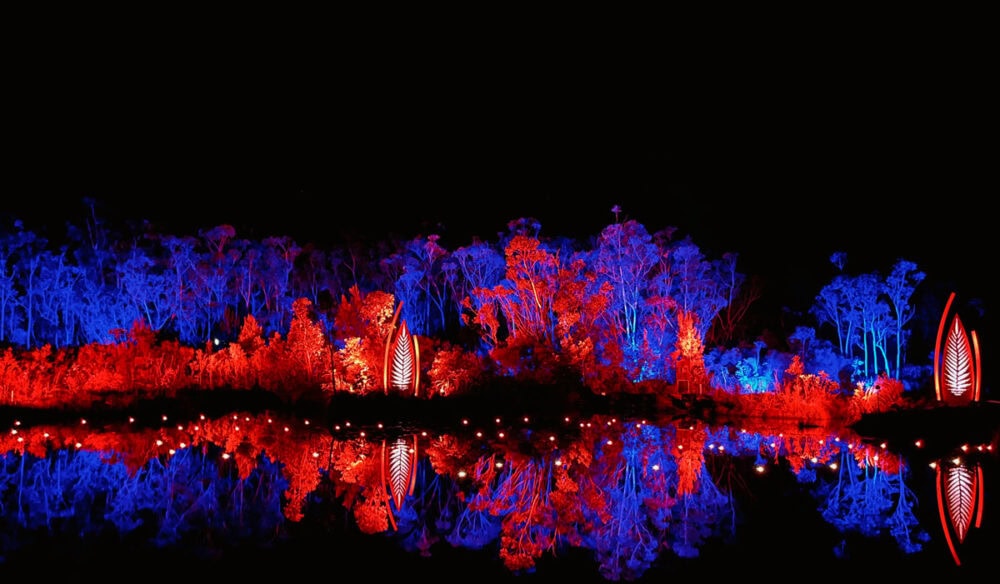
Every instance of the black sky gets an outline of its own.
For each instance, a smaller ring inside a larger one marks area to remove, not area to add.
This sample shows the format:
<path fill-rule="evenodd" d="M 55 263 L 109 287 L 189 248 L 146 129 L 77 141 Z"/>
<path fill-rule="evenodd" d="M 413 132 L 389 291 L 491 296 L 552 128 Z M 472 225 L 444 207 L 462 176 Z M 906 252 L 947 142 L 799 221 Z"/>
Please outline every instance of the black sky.
<path fill-rule="evenodd" d="M 993 250 L 991 199 L 996 194 L 996 97 L 979 42 L 912 37 L 867 44 L 831 37 L 806 47 L 801 34 L 791 43 L 760 39 L 708 53 L 706 46 L 619 58 L 599 51 L 563 51 L 524 58 L 498 50 L 470 57 L 458 46 L 443 52 L 400 51 L 377 57 L 353 52 L 320 68 L 259 50 L 180 54 L 165 50 L 133 61 L 111 46 L 104 67 L 65 52 L 45 67 L 26 67 L 7 110 L 1 211 L 55 234 L 80 211 L 82 196 L 97 198 L 116 219 L 144 219 L 178 234 L 229 222 L 243 236 L 289 235 L 301 242 L 335 243 L 344 231 L 411 236 L 435 231 L 449 249 L 467 244 L 474 235 L 490 239 L 513 218 L 535 217 L 548 235 L 593 236 L 613 220 L 612 205 L 653 231 L 672 225 L 712 256 L 738 252 L 744 272 L 763 274 L 782 285 L 803 288 L 807 299 L 834 271 L 827 260 L 834 251 L 848 251 L 850 272 L 888 271 L 896 258 L 913 260 L 941 285 L 984 297 Z"/>

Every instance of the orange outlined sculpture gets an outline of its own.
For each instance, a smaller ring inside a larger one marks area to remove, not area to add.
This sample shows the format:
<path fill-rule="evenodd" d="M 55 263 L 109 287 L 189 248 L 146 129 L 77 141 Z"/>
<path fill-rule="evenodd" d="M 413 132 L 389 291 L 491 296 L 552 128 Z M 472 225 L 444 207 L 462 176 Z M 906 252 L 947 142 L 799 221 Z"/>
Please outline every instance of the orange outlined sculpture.
<path fill-rule="evenodd" d="M 934 367 L 934 381 L 937 400 L 952 405 L 964 405 L 980 399 L 981 383 L 981 363 L 978 339 L 975 331 L 967 332 L 959 316 L 955 313 L 946 329 L 948 313 L 955 296 L 953 291 L 946 304 L 939 326 L 935 348 Z"/>
<path fill-rule="evenodd" d="M 401 302 L 395 312 L 385 348 L 383 383 L 385 393 L 388 394 L 390 388 L 407 392 L 412 390 L 414 396 L 419 396 L 419 349 L 417 337 L 409 333 L 405 320 L 400 321 Z"/>

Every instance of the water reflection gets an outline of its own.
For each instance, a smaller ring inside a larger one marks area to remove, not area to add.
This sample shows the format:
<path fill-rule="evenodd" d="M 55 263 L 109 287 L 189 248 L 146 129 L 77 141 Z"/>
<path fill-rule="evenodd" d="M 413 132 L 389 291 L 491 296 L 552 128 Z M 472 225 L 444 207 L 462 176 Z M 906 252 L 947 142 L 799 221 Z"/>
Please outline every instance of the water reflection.
<path fill-rule="evenodd" d="M 983 483 L 995 461 L 995 443 L 960 445 L 946 457 L 923 460 L 918 447 L 865 442 L 851 431 L 790 427 L 781 430 L 683 421 L 654 421 L 594 415 L 539 427 L 529 419 L 463 422 L 446 431 L 383 425 L 355 427 L 348 422 L 324 424 L 273 414 L 237 413 L 214 419 L 130 421 L 96 427 L 83 421 L 75 425 L 13 425 L 3 439 L 1 554 L 7 559 L 54 542 L 90 540 L 141 547 L 186 549 L 201 557 L 221 557 L 233 549 L 287 544 L 302 536 L 301 524 L 316 531 L 389 542 L 411 556 L 430 557 L 450 549 L 475 550 L 499 563 L 510 577 L 542 571 L 569 557 L 603 580 L 634 580 L 686 570 L 743 566 L 851 565 L 876 558 L 888 568 L 901 558 L 923 558 L 936 569 L 988 561 L 982 550 L 990 512 Z"/>

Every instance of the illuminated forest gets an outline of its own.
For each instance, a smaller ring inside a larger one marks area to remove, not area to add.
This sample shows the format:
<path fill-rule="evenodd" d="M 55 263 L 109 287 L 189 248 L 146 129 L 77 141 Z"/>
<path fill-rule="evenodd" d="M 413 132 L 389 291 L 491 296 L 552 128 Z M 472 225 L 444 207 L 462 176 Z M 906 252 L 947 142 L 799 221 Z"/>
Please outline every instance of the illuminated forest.
<path fill-rule="evenodd" d="M 900 259 L 883 273 L 850 274 L 845 253 L 830 256 L 838 274 L 816 293 L 813 305 L 802 308 L 800 322 L 764 320 L 756 309 L 762 297 L 760 282 L 740 271 L 737 252 L 707 258 L 691 236 L 678 238 L 674 227 L 655 231 L 613 209 L 615 220 L 587 241 L 548 236 L 533 218 L 513 219 L 495 241 L 475 241 L 456 249 L 444 249 L 433 234 L 400 241 L 351 241 L 331 249 L 276 236 L 255 240 L 241 238 L 231 225 L 218 225 L 191 235 L 160 234 L 149 224 L 108 225 L 91 207 L 91 215 L 58 237 L 43 237 L 18 220 L 2 227 L 0 246 L 0 405 L 86 408 L 96 404 L 124 405 L 143 398 L 170 397 L 189 389 L 264 390 L 289 403 L 324 402 L 339 394 L 405 393 L 431 400 L 470 393 L 497 381 L 578 387 L 590 395 L 648 395 L 663 403 L 688 393 L 715 397 L 733 414 L 762 415 L 776 412 L 808 420 L 847 419 L 900 404 L 907 392 L 926 394 L 931 374 L 928 345 L 945 299 L 918 294 L 924 274 L 915 263 Z M 402 388 L 386 378 L 387 343 L 402 327 L 411 350 L 416 383 Z"/>

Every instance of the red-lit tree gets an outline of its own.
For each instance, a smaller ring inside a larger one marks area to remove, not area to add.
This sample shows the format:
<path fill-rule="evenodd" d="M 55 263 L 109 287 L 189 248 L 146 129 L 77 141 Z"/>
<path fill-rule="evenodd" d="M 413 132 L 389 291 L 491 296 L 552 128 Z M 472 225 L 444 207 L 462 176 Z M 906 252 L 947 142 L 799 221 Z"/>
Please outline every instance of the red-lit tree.
<path fill-rule="evenodd" d="M 333 360 L 336 383 L 335 390 L 344 390 L 362 393 L 382 391 L 386 340 L 392 331 L 392 323 L 395 310 L 395 299 L 390 293 L 374 292 L 363 295 L 356 285 L 351 290 L 350 296 L 342 298 L 334 321 L 335 337 L 343 343 L 343 347 L 336 350 Z"/>

